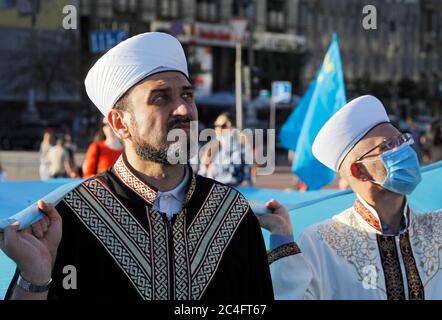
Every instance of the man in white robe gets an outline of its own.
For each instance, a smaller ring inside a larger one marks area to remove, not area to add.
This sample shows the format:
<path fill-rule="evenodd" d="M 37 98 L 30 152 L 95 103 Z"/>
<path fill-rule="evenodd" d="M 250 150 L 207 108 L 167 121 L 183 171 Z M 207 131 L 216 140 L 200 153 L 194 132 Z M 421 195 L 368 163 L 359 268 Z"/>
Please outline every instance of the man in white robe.
<path fill-rule="evenodd" d="M 373 96 L 362 96 L 348 103 L 327 122 L 318 134 L 313 145 L 313 153 L 320 162 L 340 174 L 346 180 L 357 195 L 357 199 L 352 207 L 329 219 L 305 230 L 296 244 L 293 239 L 290 218 L 286 209 L 273 199 L 266 204 L 274 212 L 259 217 L 261 226 L 271 231 L 271 251 L 269 255 L 275 298 L 280 299 L 376 299 L 401 300 L 442 299 L 442 211 L 427 213 L 418 213 L 409 207 L 406 196 L 412 192 L 421 179 L 417 156 L 411 146 L 413 141 L 409 134 L 402 134 L 391 125 L 382 103 Z"/>

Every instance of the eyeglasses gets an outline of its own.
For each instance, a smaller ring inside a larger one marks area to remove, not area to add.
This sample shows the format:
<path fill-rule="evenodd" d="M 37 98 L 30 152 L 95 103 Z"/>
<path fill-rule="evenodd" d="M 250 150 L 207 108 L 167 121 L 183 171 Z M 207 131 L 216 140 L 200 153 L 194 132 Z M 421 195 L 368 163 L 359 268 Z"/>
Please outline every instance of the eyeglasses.
<path fill-rule="evenodd" d="M 359 161 L 374 150 L 378 148 L 381 154 L 387 151 L 395 149 L 404 144 L 408 144 L 411 145 L 414 143 L 414 139 L 410 133 L 405 133 L 397 136 L 386 139 L 385 139 L 379 144 L 365 153 L 361 156 L 356 159 L 356 161 Z"/>

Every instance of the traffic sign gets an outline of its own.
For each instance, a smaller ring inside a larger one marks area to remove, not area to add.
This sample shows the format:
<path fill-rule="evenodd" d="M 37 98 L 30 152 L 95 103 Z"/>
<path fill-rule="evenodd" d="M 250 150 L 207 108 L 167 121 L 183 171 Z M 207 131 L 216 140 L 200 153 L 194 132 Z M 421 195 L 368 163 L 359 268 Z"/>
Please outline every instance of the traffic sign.
<path fill-rule="evenodd" d="M 271 98 L 273 103 L 286 103 L 290 102 L 291 98 L 292 85 L 291 82 L 287 81 L 275 81 L 273 82 L 272 83 L 272 96 Z"/>
<path fill-rule="evenodd" d="M 116 31 L 102 31 L 90 32 L 90 52 L 95 53 L 104 52 L 110 49 L 127 38 L 128 36 L 127 32 L 123 30 L 118 30 Z"/>
<path fill-rule="evenodd" d="M 247 26 L 247 19 L 243 18 L 234 18 L 230 20 L 230 26 L 232 31 L 232 35 L 235 42 L 240 42 L 243 40 Z"/>

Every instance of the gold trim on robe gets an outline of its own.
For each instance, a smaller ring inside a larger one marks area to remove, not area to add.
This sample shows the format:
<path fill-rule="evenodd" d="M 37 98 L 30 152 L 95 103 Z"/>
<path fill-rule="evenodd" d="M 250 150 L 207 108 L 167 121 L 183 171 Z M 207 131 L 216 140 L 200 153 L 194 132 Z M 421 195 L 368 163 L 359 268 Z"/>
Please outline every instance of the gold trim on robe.
<path fill-rule="evenodd" d="M 417 217 L 413 218 L 407 204 L 404 210 L 404 214 L 409 222 L 408 228 L 398 236 L 383 235 L 381 229 L 381 224 L 379 218 L 373 214 L 371 210 L 365 206 L 363 202 L 357 199 L 352 209 L 343 214 L 339 220 L 330 220 L 317 226 L 318 231 L 321 239 L 327 242 L 340 256 L 344 257 L 347 261 L 355 266 L 360 279 L 358 280 L 363 281 L 364 273 L 363 271 L 366 266 L 375 266 L 375 255 L 372 250 L 375 248 L 371 242 L 371 238 L 375 236 L 376 241 L 384 277 L 385 291 L 388 300 L 405 300 L 405 291 L 404 282 L 398 250 L 400 250 L 403 264 L 404 265 L 408 291 L 408 299 L 413 300 L 420 300 L 424 299 L 424 286 L 419 274 L 415 258 L 414 258 L 408 230 L 410 225 L 414 227 Z M 376 272 L 376 281 L 378 289 L 383 290 L 379 283 L 379 279 L 378 272 Z M 376 231 L 376 233 L 366 231 L 370 227 Z M 396 237 L 400 238 L 396 246 Z M 340 223 L 339 221 L 346 221 L 346 223 Z M 363 223 L 367 224 L 364 229 Z"/>
<path fill-rule="evenodd" d="M 298 246 L 295 242 L 291 242 L 291 243 L 284 244 L 272 250 L 268 253 L 268 258 L 269 264 L 271 264 L 276 261 L 280 259 L 291 255 L 295 255 L 301 253 L 301 251 Z"/>
<path fill-rule="evenodd" d="M 378 247 L 380 255 L 382 266 L 384 273 L 385 283 L 387 296 L 387 300 L 405 300 L 404 284 L 400 264 L 394 236 L 387 236 L 377 235 Z"/>
<path fill-rule="evenodd" d="M 424 287 L 417 268 L 416 261 L 413 255 L 412 249 L 409 236 L 408 230 L 406 233 L 400 235 L 400 248 L 403 258 L 406 271 L 408 286 L 409 296 L 409 300 L 425 300 Z"/>

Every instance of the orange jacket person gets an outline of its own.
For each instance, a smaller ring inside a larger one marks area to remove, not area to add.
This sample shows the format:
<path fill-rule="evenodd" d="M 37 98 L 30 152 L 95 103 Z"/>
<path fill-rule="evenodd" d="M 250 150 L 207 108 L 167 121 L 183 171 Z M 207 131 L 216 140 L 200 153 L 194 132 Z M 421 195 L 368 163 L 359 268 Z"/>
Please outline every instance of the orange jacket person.
<path fill-rule="evenodd" d="M 90 144 L 84 158 L 83 167 L 83 177 L 85 178 L 102 172 L 113 166 L 118 158 L 124 150 L 122 145 L 110 127 L 109 127 L 106 119 L 103 119 L 102 128 L 99 133 L 102 138 L 98 138 L 96 142 Z"/>

